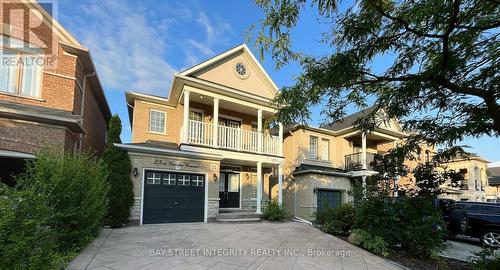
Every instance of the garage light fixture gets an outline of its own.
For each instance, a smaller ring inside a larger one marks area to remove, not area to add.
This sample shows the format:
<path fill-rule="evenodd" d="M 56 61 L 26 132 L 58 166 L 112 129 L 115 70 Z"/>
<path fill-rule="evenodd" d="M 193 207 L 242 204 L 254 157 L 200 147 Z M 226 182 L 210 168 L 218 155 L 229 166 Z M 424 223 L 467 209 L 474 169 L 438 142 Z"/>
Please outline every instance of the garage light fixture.
<path fill-rule="evenodd" d="M 217 174 L 214 173 L 213 176 L 214 181 L 215 183 L 218 179 Z"/>
<path fill-rule="evenodd" d="M 136 177 L 137 177 L 138 173 L 138 169 L 137 168 L 133 168 L 133 176 Z"/>

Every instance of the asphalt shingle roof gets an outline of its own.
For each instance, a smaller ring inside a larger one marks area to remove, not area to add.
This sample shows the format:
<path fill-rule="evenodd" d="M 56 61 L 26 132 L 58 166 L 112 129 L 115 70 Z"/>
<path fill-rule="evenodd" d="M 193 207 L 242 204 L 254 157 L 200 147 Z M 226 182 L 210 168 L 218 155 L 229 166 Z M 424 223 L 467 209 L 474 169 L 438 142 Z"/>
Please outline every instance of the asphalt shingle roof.
<path fill-rule="evenodd" d="M 332 123 L 320 126 L 321 128 L 328 129 L 334 131 L 338 131 L 353 126 L 355 122 L 359 119 L 364 117 L 371 113 L 375 110 L 373 106 L 360 111 L 347 116 L 340 120 Z"/>

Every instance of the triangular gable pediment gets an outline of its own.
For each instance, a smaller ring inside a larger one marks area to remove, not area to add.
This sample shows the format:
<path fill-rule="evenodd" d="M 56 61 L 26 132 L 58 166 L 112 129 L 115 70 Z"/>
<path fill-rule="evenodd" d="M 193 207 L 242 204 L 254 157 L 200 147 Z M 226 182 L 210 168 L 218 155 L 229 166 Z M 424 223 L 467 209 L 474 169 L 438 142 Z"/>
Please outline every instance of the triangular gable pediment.
<path fill-rule="evenodd" d="M 243 44 L 191 68 L 181 73 L 181 75 L 193 77 L 249 93 L 270 99 L 273 99 L 277 93 L 278 89 L 267 73 L 253 55 L 246 45 Z M 241 63 L 245 71 L 244 75 L 238 73 L 237 66 L 241 67 Z"/>
<path fill-rule="evenodd" d="M 378 127 L 382 129 L 393 131 L 401 133 L 404 133 L 400 125 L 398 120 L 395 118 L 389 118 L 384 110 L 381 110 L 376 113 L 376 119 Z"/>

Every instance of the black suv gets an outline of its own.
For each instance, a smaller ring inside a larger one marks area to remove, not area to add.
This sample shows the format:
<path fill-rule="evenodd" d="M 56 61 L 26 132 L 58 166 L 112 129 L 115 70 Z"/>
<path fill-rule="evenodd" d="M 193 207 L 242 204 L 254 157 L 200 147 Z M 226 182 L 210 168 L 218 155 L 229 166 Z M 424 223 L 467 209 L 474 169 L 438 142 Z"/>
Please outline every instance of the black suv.
<path fill-rule="evenodd" d="M 500 247 L 500 204 L 491 203 L 473 202 L 458 201 L 453 203 L 457 207 L 464 209 L 467 214 L 468 225 L 466 231 L 459 234 L 462 234 L 477 238 L 480 238 L 482 244 L 496 248 Z"/>

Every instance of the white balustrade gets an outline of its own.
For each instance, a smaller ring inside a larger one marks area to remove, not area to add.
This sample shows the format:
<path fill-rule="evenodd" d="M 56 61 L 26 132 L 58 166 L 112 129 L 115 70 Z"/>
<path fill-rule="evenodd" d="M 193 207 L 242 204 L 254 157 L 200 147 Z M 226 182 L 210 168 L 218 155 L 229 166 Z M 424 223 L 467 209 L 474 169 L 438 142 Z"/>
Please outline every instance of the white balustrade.
<path fill-rule="evenodd" d="M 228 149 L 240 151 L 258 153 L 259 136 L 262 136 L 263 148 L 262 152 L 266 154 L 276 155 L 280 155 L 280 140 L 279 136 L 275 136 L 264 134 L 258 132 L 242 130 L 241 128 L 237 128 L 222 126 L 218 126 L 218 147 L 224 149 Z M 213 146 L 213 124 L 193 120 L 189 120 L 189 126 L 188 137 L 189 143 L 209 146 Z"/>

